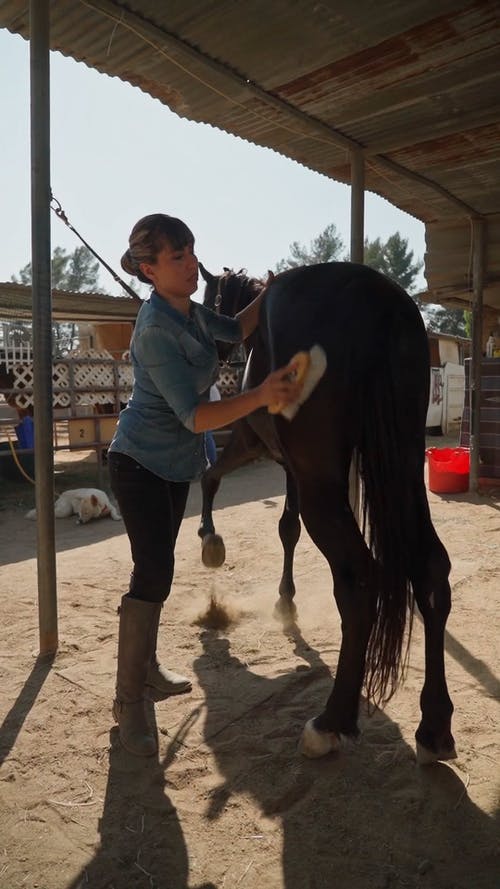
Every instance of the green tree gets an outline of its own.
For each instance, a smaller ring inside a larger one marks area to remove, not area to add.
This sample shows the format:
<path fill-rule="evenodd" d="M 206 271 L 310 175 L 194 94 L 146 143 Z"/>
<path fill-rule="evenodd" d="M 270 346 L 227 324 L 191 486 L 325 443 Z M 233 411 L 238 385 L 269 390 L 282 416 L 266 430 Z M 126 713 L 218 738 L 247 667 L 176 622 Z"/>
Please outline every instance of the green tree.
<path fill-rule="evenodd" d="M 408 239 L 402 237 L 399 232 L 395 232 L 385 242 L 379 237 L 371 241 L 365 238 L 364 247 L 364 263 L 393 279 L 411 295 L 426 320 L 428 316 L 428 305 L 411 293 L 415 286 L 415 280 L 423 265 L 422 260 L 414 260 L 414 252 L 408 248 Z M 334 224 L 331 224 L 311 242 L 309 249 L 295 241 L 290 246 L 290 256 L 286 259 L 280 259 L 275 268 L 275 272 L 279 273 L 289 268 L 323 262 L 348 259 L 345 253 L 345 246 Z"/>
<path fill-rule="evenodd" d="M 98 284 L 99 263 L 85 246 L 76 248 L 70 255 L 62 247 L 55 247 L 51 261 L 51 284 L 54 289 L 76 292 L 89 292 L 97 290 Z M 18 272 L 19 277 L 12 275 L 12 282 L 27 285 L 32 283 L 32 265 L 29 263 Z"/>
<path fill-rule="evenodd" d="M 71 253 L 60 247 L 56 247 L 53 252 L 51 262 L 51 284 L 53 289 L 74 292 L 88 292 L 97 291 L 99 287 L 99 263 L 85 246 L 78 247 Z M 72 323 L 53 323 L 53 358 L 63 357 L 74 348 L 77 337 L 76 325 Z M 32 265 L 29 263 L 19 271 L 18 276 L 12 275 L 12 282 L 27 285 L 32 283 Z"/>
<path fill-rule="evenodd" d="M 452 309 L 439 305 L 430 305 L 426 307 L 427 309 L 427 326 L 430 331 L 465 337 L 470 336 L 467 326 L 466 315 L 472 314 L 459 309 Z"/>
<path fill-rule="evenodd" d="M 372 241 L 365 239 L 364 252 L 364 263 L 395 280 L 405 289 L 410 292 L 414 286 L 414 282 L 423 265 L 422 261 L 414 261 L 414 252 L 408 248 L 408 241 L 397 232 L 384 241 L 379 237 Z M 280 260 L 274 269 L 277 273 L 289 268 L 317 263 L 346 259 L 346 247 L 335 225 L 331 223 L 318 236 L 311 241 L 309 248 L 296 241 L 291 244 L 289 257 Z"/>
<path fill-rule="evenodd" d="M 399 232 L 395 232 L 384 243 L 379 237 L 372 241 L 365 239 L 364 252 L 364 258 L 365 264 L 381 272 L 394 280 L 409 293 L 414 289 L 414 282 L 423 265 L 422 261 L 414 261 L 414 252 L 408 248 L 408 239 L 402 237 Z"/>
<path fill-rule="evenodd" d="M 283 258 L 276 264 L 275 272 L 278 273 L 290 268 L 318 263 L 340 260 L 342 258 L 341 254 L 345 250 L 345 246 L 337 230 L 336 226 L 332 223 L 323 230 L 317 237 L 312 240 L 308 249 L 303 245 L 296 241 L 289 246 L 290 255 L 287 259 Z"/>

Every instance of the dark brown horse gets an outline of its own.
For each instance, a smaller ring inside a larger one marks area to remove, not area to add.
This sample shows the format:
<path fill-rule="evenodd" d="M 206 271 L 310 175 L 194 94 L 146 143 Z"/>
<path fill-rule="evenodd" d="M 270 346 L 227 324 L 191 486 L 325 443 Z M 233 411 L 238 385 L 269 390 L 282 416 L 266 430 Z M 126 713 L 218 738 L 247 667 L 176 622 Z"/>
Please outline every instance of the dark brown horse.
<path fill-rule="evenodd" d="M 216 462 L 202 477 L 202 515 L 198 533 L 203 542 L 202 549 L 204 561 L 213 566 L 221 565 L 225 557 L 224 545 L 220 536 L 216 534 L 213 519 L 213 502 L 223 476 L 263 456 L 271 457 L 282 466 L 286 475 L 286 497 L 283 513 L 279 522 L 279 531 L 284 553 L 283 571 L 279 587 L 279 599 L 275 608 L 276 615 L 286 624 L 294 621 L 297 612 L 293 603 L 295 588 L 293 577 L 294 551 L 300 535 L 301 528 L 299 516 L 297 489 L 294 478 L 288 467 L 268 411 L 260 410 L 233 424 L 230 438 Z M 264 285 L 262 281 L 251 279 L 241 272 L 236 275 L 228 271 L 218 279 L 213 276 L 200 264 L 200 270 L 207 283 L 206 304 L 220 311 L 221 287 L 224 292 L 225 312 L 235 314 L 262 290 Z M 219 357 L 223 363 L 228 359 L 233 346 L 218 342 Z M 245 343 L 246 351 L 249 355 L 260 340 L 257 330 Z M 244 376 L 243 387 L 247 383 Z"/>
<path fill-rule="evenodd" d="M 451 728 L 452 705 L 445 680 L 444 635 L 451 599 L 449 580 L 450 562 L 432 524 L 424 481 L 425 424 L 429 392 L 429 358 L 426 331 L 416 304 L 398 285 L 366 266 L 348 263 L 330 263 L 288 270 L 272 281 L 263 300 L 259 326 L 253 337 L 243 386 L 257 386 L 271 370 L 286 365 L 293 355 L 318 343 L 327 355 L 327 371 L 292 421 L 262 410 L 249 417 L 243 434 L 250 430 L 287 469 L 289 481 L 287 490 L 291 514 L 297 506 L 310 536 L 329 562 L 334 582 L 334 593 L 342 623 L 342 641 L 334 686 L 323 712 L 306 724 L 301 744 L 304 754 L 318 757 L 338 748 L 341 735 L 356 736 L 360 695 L 364 682 L 369 700 L 382 703 L 391 697 L 404 670 L 415 599 L 425 626 L 425 679 L 420 701 L 422 714 L 416 734 L 418 761 L 423 764 L 456 757 Z M 218 278 L 202 271 L 207 282 L 204 304 L 232 316 L 254 297 L 259 282 L 228 272 Z M 363 498 L 361 530 L 349 503 L 349 472 L 354 460 L 362 482 Z M 298 540 L 298 519 L 292 522 Z M 217 480 L 217 469 L 211 470 L 213 482 Z M 226 464 L 223 455 L 218 477 Z M 254 437 L 248 447 L 257 448 Z"/>

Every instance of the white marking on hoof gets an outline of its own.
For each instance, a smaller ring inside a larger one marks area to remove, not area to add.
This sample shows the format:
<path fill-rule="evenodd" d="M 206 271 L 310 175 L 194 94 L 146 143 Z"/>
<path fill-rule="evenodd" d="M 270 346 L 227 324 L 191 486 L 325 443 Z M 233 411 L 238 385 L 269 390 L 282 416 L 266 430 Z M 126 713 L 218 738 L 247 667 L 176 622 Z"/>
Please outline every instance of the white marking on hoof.
<path fill-rule="evenodd" d="M 224 563 L 226 554 L 223 540 L 221 536 L 217 534 L 207 534 L 202 541 L 202 549 L 201 551 L 202 561 L 205 566 L 211 568 L 215 568 L 219 567 Z"/>
<path fill-rule="evenodd" d="M 336 733 L 318 731 L 314 726 L 314 722 L 311 718 L 305 725 L 301 739 L 299 743 L 299 751 L 305 756 L 309 758 L 318 758 L 327 755 L 328 753 L 338 751 L 341 745 L 340 738 Z"/>
<path fill-rule="evenodd" d="M 440 761 L 446 761 L 456 759 L 457 755 L 455 747 L 448 750 L 435 752 L 423 747 L 417 740 L 416 745 L 416 759 L 418 765 L 430 765 Z"/>

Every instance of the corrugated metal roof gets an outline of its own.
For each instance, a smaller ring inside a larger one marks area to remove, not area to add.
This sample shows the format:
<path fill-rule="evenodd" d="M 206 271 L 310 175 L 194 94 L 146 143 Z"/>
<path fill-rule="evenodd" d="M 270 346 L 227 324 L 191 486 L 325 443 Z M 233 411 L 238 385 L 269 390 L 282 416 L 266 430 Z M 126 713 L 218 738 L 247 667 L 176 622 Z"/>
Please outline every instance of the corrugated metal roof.
<path fill-rule="evenodd" d="M 54 321 L 135 321 L 140 304 L 130 298 L 115 297 L 108 294 L 59 291 L 55 290 L 52 293 L 52 317 Z M 30 286 L 12 283 L 0 283 L 0 320 L 14 320 L 31 319 L 32 313 L 32 291 Z"/>
<path fill-rule="evenodd" d="M 138 86 L 184 117 L 203 122 L 275 150 L 339 181 L 350 182 L 349 147 L 359 147 L 367 157 L 366 187 L 428 224 L 468 213 L 489 215 L 500 211 L 500 7 L 498 0 L 377 0 L 336 0 L 335 4 L 304 0 L 255 0 L 251 4 L 229 0 L 171 0 L 163 5 L 153 0 L 79 0 L 51 0 L 51 47 L 106 73 Z M 20 0 L 4 0 L 0 9 L 0 26 L 29 37 L 28 6 Z"/>
<path fill-rule="evenodd" d="M 466 306 L 472 300 L 473 276 L 471 242 L 471 228 L 469 220 L 456 218 L 428 224 L 426 228 L 426 272 L 427 280 L 432 283 L 431 293 L 420 295 L 427 300 L 457 307 Z M 485 250 L 488 272 L 488 277 L 484 284 L 483 299 L 485 305 L 500 309 L 500 213 L 490 217 L 485 240 Z"/>

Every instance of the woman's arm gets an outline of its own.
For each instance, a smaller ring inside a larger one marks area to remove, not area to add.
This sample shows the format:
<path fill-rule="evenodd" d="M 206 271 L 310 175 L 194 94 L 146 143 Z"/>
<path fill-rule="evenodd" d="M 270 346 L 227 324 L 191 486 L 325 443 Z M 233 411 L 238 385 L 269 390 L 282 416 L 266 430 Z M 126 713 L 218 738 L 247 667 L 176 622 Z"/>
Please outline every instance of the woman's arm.
<path fill-rule="evenodd" d="M 259 312 L 262 299 L 265 292 L 264 288 L 259 295 L 245 308 L 235 315 L 235 317 L 240 323 L 242 331 L 242 340 L 245 340 L 254 331 L 257 326 L 259 318 Z"/>
<path fill-rule="evenodd" d="M 263 298 L 274 278 L 274 274 L 269 270 L 267 280 L 259 294 L 250 304 L 234 316 L 240 323 L 242 330 L 242 340 L 246 339 L 255 329 L 258 323 L 260 306 Z"/>
<path fill-rule="evenodd" d="M 290 375 L 296 368 L 294 360 L 285 367 L 271 373 L 261 385 L 233 397 L 215 402 L 203 402 L 198 405 L 194 417 L 194 433 L 201 433 L 209 430 L 221 428 L 246 416 L 261 407 L 276 403 L 290 404 L 298 399 L 302 388 L 302 384 L 290 380 Z"/>

